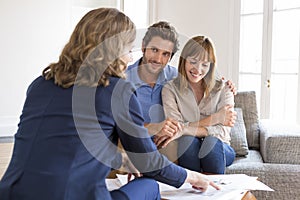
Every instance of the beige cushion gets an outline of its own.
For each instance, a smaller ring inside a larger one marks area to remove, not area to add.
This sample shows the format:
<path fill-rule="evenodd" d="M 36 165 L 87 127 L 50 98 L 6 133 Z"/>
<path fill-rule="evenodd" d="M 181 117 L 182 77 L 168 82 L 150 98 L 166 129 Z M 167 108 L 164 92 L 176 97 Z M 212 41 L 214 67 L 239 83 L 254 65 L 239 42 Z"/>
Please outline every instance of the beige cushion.
<path fill-rule="evenodd" d="M 232 128 L 230 133 L 231 139 L 230 143 L 232 147 L 235 151 L 236 152 L 236 156 L 244 156 L 248 155 L 249 150 L 248 147 L 246 135 L 246 130 L 243 118 L 243 113 L 241 108 L 236 108 L 234 109 L 237 113 L 237 117 L 235 125 Z"/>
<path fill-rule="evenodd" d="M 244 92 L 238 92 L 238 93 L 235 97 L 235 107 L 241 108 L 243 112 L 243 118 L 245 123 L 247 140 L 248 144 L 248 147 L 254 149 L 259 149 L 259 144 L 260 146 L 259 139 L 259 120 L 256 101 L 256 96 L 254 91 L 246 91 Z"/>

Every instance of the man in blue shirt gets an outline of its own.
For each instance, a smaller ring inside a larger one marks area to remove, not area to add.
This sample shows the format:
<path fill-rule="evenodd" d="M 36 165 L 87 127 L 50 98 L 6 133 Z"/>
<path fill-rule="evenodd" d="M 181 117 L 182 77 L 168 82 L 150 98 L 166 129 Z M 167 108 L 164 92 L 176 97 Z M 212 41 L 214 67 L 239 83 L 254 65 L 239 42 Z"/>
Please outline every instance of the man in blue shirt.
<path fill-rule="evenodd" d="M 178 49 L 178 45 L 179 43 L 175 29 L 166 22 L 159 22 L 149 27 L 143 39 L 142 47 L 143 57 L 138 60 L 132 65 L 128 67 L 127 74 L 127 79 L 134 83 L 137 89 L 136 91 L 139 99 L 143 107 L 143 112 L 146 123 L 155 123 L 162 122 L 164 119 L 161 96 L 161 89 L 167 81 L 171 80 L 177 76 L 177 69 L 167 64 Z"/>
<path fill-rule="evenodd" d="M 148 129 L 150 134 L 155 134 L 156 136 L 163 135 L 172 135 L 181 129 L 181 125 L 174 119 L 165 119 L 163 108 L 162 106 L 161 91 L 165 83 L 171 80 L 177 76 L 177 68 L 168 65 L 169 62 L 178 49 L 179 44 L 178 35 L 174 27 L 167 22 L 163 21 L 156 23 L 149 27 L 143 39 L 142 48 L 143 56 L 132 65 L 128 67 L 127 74 L 127 79 L 131 81 L 136 87 L 137 96 L 142 106 L 143 112 L 143 116 L 145 120 L 145 125 Z"/>

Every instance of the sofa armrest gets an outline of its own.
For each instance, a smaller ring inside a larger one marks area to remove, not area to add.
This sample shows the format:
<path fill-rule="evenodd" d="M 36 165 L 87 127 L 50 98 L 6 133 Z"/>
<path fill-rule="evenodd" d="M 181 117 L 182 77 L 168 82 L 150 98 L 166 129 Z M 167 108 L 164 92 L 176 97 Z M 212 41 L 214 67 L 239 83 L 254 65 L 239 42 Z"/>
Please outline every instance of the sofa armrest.
<path fill-rule="evenodd" d="M 260 120 L 260 151 L 262 155 L 264 162 L 269 163 L 294 164 L 300 164 L 300 126 L 298 125 L 285 124 L 281 122 L 265 119 L 267 120 Z"/>

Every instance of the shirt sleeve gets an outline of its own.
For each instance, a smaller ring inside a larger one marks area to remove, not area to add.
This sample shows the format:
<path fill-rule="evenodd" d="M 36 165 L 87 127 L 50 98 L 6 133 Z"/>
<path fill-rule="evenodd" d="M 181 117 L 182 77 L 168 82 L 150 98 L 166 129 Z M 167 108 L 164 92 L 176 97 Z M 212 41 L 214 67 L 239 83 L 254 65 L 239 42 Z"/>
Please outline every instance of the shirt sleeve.
<path fill-rule="evenodd" d="M 230 142 L 230 135 L 231 127 L 225 126 L 221 124 L 216 124 L 218 125 L 210 126 L 206 127 L 207 131 L 208 131 L 208 135 L 211 135 L 216 137 L 225 142 L 229 144 Z M 219 97 L 219 102 L 218 100 L 217 109 L 218 111 L 222 108 L 227 105 L 234 105 L 234 96 L 230 89 L 224 85 L 220 91 L 220 95 L 216 95 Z"/>

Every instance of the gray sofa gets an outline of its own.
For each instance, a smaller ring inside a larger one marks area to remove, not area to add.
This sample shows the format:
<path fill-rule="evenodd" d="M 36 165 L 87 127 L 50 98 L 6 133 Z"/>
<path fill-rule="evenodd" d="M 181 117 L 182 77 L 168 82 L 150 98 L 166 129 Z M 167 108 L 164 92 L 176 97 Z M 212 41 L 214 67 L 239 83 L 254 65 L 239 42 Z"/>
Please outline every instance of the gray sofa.
<path fill-rule="evenodd" d="M 252 191 L 258 200 L 265 199 L 275 200 L 276 199 L 300 199 L 300 127 L 296 125 L 284 124 L 281 122 L 269 120 L 260 120 L 258 117 L 256 102 L 255 92 L 251 91 L 239 92 L 235 97 L 235 106 L 238 113 L 238 118 L 236 123 L 231 132 L 232 144 L 239 156 L 235 160 L 233 164 L 226 169 L 226 174 L 237 174 L 241 173 L 257 177 L 261 181 L 276 191 L 273 192 L 261 191 Z"/>

